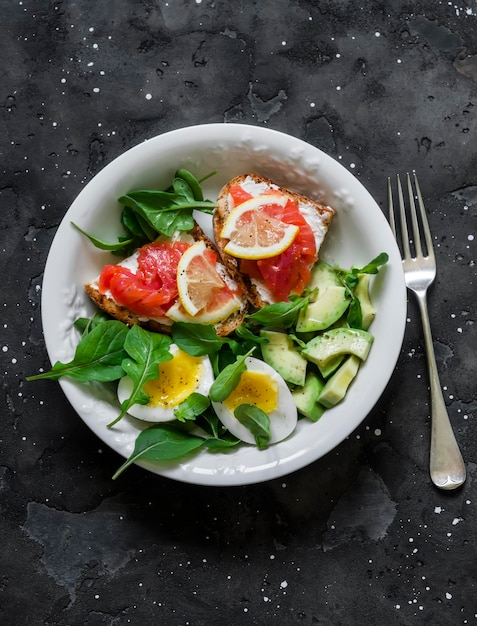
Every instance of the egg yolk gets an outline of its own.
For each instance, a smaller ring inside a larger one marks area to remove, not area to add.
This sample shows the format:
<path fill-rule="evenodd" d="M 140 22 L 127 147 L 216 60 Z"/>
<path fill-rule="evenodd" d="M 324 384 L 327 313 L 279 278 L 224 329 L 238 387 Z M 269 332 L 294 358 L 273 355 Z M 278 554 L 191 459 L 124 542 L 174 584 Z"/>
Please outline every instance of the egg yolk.
<path fill-rule="evenodd" d="M 264 373 L 247 370 L 243 373 L 237 386 L 223 403 L 232 413 L 242 403 L 253 404 L 268 414 L 277 408 L 278 404 L 278 383 L 272 378 Z"/>
<path fill-rule="evenodd" d="M 171 359 L 159 365 L 159 374 L 158 378 L 150 380 L 145 383 L 143 388 L 145 392 L 149 397 L 149 401 L 148 406 L 168 408 L 177 406 L 186 399 L 189 395 L 195 391 L 203 375 L 203 367 L 201 358 L 192 356 L 180 350 Z"/>

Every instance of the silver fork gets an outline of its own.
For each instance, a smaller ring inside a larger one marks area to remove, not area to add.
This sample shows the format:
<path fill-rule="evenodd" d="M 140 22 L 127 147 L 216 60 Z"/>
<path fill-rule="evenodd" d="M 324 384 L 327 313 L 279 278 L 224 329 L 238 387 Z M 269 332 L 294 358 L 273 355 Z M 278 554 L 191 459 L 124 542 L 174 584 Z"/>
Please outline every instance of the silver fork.
<path fill-rule="evenodd" d="M 407 173 L 407 182 L 412 230 L 412 238 L 409 237 L 405 205 L 400 178 L 397 174 L 397 186 L 399 206 L 401 235 L 403 252 L 403 267 L 406 285 L 416 296 L 421 314 L 428 366 L 431 398 L 431 434 L 430 457 L 430 474 L 432 482 L 439 488 L 448 490 L 457 488 L 466 481 L 466 469 L 450 423 L 441 388 L 434 352 L 427 305 L 427 290 L 436 277 L 436 263 L 428 221 L 418 181 L 415 172 L 413 175 L 419 209 L 419 217 L 416 209 L 415 198 L 409 173 Z M 389 219 L 393 234 L 397 238 L 391 181 L 388 177 L 388 193 Z M 422 225 L 426 251 L 422 248 L 419 218 Z M 411 250 L 410 241 L 413 245 L 414 254 Z"/>

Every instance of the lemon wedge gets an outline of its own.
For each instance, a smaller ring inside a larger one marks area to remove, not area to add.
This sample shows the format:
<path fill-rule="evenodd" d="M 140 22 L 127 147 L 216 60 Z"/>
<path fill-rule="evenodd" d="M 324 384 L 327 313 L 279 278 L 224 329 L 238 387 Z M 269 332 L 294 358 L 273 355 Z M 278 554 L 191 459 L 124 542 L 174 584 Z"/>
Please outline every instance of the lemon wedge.
<path fill-rule="evenodd" d="M 278 205 L 283 208 L 288 201 L 286 196 L 275 194 L 266 194 L 249 199 L 232 210 L 226 220 L 221 232 L 221 237 L 229 240 L 224 248 L 225 252 L 235 257 L 245 259 L 261 259 L 276 256 L 285 251 L 293 242 L 299 230 L 298 226 L 284 223 L 263 211 L 262 207 L 266 205 Z"/>
<path fill-rule="evenodd" d="M 177 283 L 179 299 L 168 311 L 167 316 L 176 321 L 195 321 L 201 323 L 215 323 L 225 319 L 240 307 L 240 302 L 229 289 L 217 270 L 215 253 L 209 250 L 204 241 L 199 241 L 191 246 L 184 252 L 178 264 L 177 273 Z"/>

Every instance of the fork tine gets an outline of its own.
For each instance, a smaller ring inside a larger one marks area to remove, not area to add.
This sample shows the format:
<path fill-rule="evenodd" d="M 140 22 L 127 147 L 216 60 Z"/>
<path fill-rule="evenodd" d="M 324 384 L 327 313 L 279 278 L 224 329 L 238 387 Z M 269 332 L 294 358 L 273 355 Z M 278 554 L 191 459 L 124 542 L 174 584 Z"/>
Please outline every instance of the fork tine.
<path fill-rule="evenodd" d="M 421 239 L 415 203 L 414 194 L 411 182 L 410 174 L 408 172 L 406 175 L 409 199 L 413 237 L 416 257 L 422 257 L 422 250 Z M 422 208 L 420 205 L 421 211 L 421 217 L 422 215 Z"/>
<path fill-rule="evenodd" d="M 389 221 L 391 229 L 395 238 L 396 238 L 396 230 L 395 217 L 393 199 L 391 180 L 389 176 L 387 180 L 388 199 L 388 203 Z"/>
<path fill-rule="evenodd" d="M 399 203 L 401 226 L 402 234 L 402 243 L 405 257 L 408 258 L 411 256 L 409 242 L 409 238 L 406 215 L 405 206 L 402 189 L 401 182 L 399 174 L 398 173 L 397 177 L 398 199 Z"/>
<path fill-rule="evenodd" d="M 427 216 L 421 192 L 416 173 L 413 172 L 414 181 L 417 194 L 418 203 L 420 211 L 421 222 L 422 222 L 427 251 L 427 256 L 433 260 L 434 260 L 434 252 L 432 238 L 429 225 Z"/>

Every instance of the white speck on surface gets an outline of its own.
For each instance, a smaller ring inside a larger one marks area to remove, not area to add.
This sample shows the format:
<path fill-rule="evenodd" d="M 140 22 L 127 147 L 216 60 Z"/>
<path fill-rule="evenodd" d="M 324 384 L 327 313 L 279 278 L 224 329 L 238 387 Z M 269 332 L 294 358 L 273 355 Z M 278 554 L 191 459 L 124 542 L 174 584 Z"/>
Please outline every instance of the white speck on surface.
<path fill-rule="evenodd" d="M 438 506 L 437 505 L 434 509 L 434 511 L 436 514 L 440 514 L 442 511 L 443 513 L 443 511 L 442 507 Z"/>
<path fill-rule="evenodd" d="M 145 95 L 145 99 L 147 100 L 151 100 L 152 98 L 152 94 L 148 93 Z"/>

